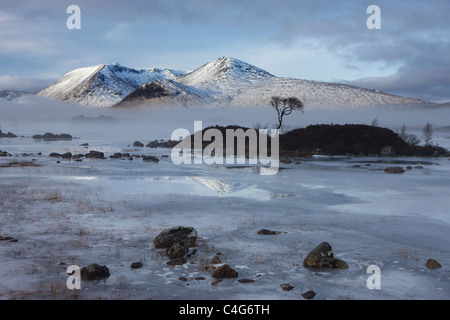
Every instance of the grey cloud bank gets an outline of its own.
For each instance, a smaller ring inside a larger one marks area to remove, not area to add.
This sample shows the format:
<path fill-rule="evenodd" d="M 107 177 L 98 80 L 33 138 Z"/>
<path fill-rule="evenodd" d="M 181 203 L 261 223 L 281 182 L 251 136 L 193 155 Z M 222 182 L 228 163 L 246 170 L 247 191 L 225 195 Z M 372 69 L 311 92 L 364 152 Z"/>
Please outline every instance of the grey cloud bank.
<path fill-rule="evenodd" d="M 450 100 L 450 54 L 450 23 L 446 13 L 450 11 L 450 2 L 441 0 L 431 2 L 379 0 L 376 4 L 381 7 L 382 30 L 370 30 L 366 28 L 367 8 L 373 1 L 244 1 L 208 1 L 204 0 L 184 1 L 77 1 L 82 13 L 82 30 L 70 31 L 65 26 L 67 17 L 66 8 L 73 3 L 69 1 L 20 2 L 4 0 L 0 9 L 0 89 L 9 88 L 18 77 L 30 79 L 54 79 L 75 68 L 102 63 L 118 62 L 133 67 L 168 67 L 185 70 L 195 69 L 205 62 L 226 54 L 254 64 L 276 75 L 314 80 L 343 82 L 400 95 L 441 102 Z"/>

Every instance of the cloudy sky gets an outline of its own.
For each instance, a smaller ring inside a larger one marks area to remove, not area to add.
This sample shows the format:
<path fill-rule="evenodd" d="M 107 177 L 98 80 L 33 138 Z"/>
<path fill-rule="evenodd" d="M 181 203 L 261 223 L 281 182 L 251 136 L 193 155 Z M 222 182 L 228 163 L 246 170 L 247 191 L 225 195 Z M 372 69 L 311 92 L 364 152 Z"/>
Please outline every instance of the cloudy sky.
<path fill-rule="evenodd" d="M 246 1 L 242 0 L 179 0 L 131 0 L 125 1 L 47 0 L 0 0 L 0 89 L 39 90 L 67 72 L 79 67 L 115 62 L 134 68 L 164 67 L 189 71 L 221 56 L 230 56 L 258 66 L 277 76 L 323 81 L 347 83 L 400 95 L 410 96 L 437 102 L 450 101 L 450 0 L 421 1 L 365 0 L 269 0 Z M 66 13 L 67 6 L 77 4 L 81 10 L 81 30 L 70 30 L 65 26 L 70 14 Z M 365 11 L 373 3 L 381 8 L 381 30 L 369 30 L 365 24 L 370 15 Z"/>

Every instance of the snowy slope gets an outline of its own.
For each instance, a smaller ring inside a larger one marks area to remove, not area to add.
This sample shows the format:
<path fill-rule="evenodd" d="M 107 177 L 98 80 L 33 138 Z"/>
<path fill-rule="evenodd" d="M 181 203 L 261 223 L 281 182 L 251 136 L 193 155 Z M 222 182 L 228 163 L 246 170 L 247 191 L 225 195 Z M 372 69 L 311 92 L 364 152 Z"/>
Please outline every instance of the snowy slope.
<path fill-rule="evenodd" d="M 68 73 L 51 86 L 39 92 L 38 95 L 53 99 L 77 103 L 83 105 L 102 107 L 108 107 L 120 101 L 126 96 L 140 86 L 150 81 L 166 79 L 173 79 L 182 74 L 182 72 L 156 68 L 136 70 L 116 64 L 104 65 L 105 64 L 76 69 Z"/>
<path fill-rule="evenodd" d="M 271 78 L 261 80 L 257 82 L 244 83 L 239 86 L 234 86 L 227 83 L 221 83 L 220 86 L 216 83 L 214 87 L 208 87 L 218 93 L 214 95 L 219 105 L 224 104 L 234 106 L 268 106 L 271 97 L 277 95 L 285 97 L 294 96 L 298 98 L 308 107 L 317 107 L 319 106 L 337 108 L 353 108 L 366 106 L 387 105 L 412 105 L 431 104 L 427 102 L 418 99 L 398 96 L 384 93 L 377 91 L 341 84 L 321 82 L 287 78 Z"/>
<path fill-rule="evenodd" d="M 276 77 L 261 69 L 234 58 L 222 57 L 211 62 L 188 74 L 181 76 L 177 80 L 184 84 L 195 85 L 210 93 L 215 98 L 217 105 L 246 106 L 265 106 L 269 105 L 270 98 L 275 95 L 286 96 L 295 96 L 302 100 L 305 105 L 312 106 L 339 107 L 356 107 L 378 105 L 401 105 L 422 104 L 421 100 L 387 94 L 377 91 L 347 85 L 296 79 Z"/>

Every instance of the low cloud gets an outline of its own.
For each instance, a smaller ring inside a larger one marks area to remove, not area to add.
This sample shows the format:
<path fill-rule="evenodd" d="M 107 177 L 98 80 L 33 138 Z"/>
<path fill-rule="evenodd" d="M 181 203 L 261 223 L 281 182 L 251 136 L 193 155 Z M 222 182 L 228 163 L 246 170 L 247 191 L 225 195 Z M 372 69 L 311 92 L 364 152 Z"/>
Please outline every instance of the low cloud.
<path fill-rule="evenodd" d="M 29 92 L 36 92 L 42 90 L 50 85 L 56 81 L 53 79 L 46 80 L 34 78 L 14 76 L 8 75 L 0 75 L 0 90 L 17 90 Z"/>

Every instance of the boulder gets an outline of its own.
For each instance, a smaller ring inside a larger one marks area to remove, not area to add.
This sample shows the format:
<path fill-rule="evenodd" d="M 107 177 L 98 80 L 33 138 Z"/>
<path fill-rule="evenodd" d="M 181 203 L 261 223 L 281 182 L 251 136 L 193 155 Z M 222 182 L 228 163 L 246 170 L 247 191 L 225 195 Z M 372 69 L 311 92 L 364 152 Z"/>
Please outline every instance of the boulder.
<path fill-rule="evenodd" d="M 144 145 L 143 143 L 139 141 L 135 141 L 133 144 L 133 147 L 137 147 L 141 148 L 145 146 Z"/>
<path fill-rule="evenodd" d="M 89 153 L 85 155 L 85 158 L 103 159 L 106 159 L 103 152 L 96 151 L 92 150 L 93 151 L 89 151 Z"/>
<path fill-rule="evenodd" d="M 441 268 L 441 266 L 439 262 L 433 259 L 429 259 L 426 264 L 426 267 L 431 268 Z"/>
<path fill-rule="evenodd" d="M 158 140 L 156 140 L 149 142 L 146 146 L 146 147 L 151 148 L 156 148 L 160 145 L 159 144 Z"/>
<path fill-rule="evenodd" d="M 49 157 L 55 157 L 60 158 L 62 155 L 58 153 L 54 152 L 53 152 L 49 154 Z"/>
<path fill-rule="evenodd" d="M 130 267 L 133 269 L 139 269 L 143 267 L 143 263 L 141 262 L 133 262 Z"/>
<path fill-rule="evenodd" d="M 348 265 L 347 263 L 338 259 L 333 256 L 332 248 L 327 242 L 323 242 L 310 252 L 303 262 L 303 266 L 309 268 L 324 268 L 343 269 L 347 269 Z"/>
<path fill-rule="evenodd" d="M 91 264 L 81 269 L 81 275 L 82 279 L 87 280 L 95 280 L 99 279 L 108 278 L 110 275 L 109 269 L 105 266 L 101 266 L 97 264 Z"/>
<path fill-rule="evenodd" d="M 312 290 L 310 290 L 302 294 L 302 297 L 305 299 L 313 299 L 316 295 L 316 293 Z"/>
<path fill-rule="evenodd" d="M 161 232 L 154 240 L 154 244 L 155 248 L 159 248 L 170 249 L 175 243 L 180 242 L 185 242 L 188 247 L 192 247 L 196 246 L 197 232 L 193 227 L 176 226 L 170 229 L 167 229 Z"/>
<path fill-rule="evenodd" d="M 396 155 L 396 153 L 393 147 L 391 146 L 384 146 L 380 152 L 380 156 L 387 157 L 391 157 Z"/>
<path fill-rule="evenodd" d="M 130 157 L 130 154 L 128 153 L 114 153 L 114 154 L 109 156 L 109 158 L 113 159 L 117 159 L 128 158 Z"/>
<path fill-rule="evenodd" d="M 282 290 L 287 291 L 289 291 L 295 288 L 295 287 L 289 284 L 281 284 L 280 286 Z"/>
<path fill-rule="evenodd" d="M 212 276 L 215 278 L 223 279 L 224 278 L 236 278 L 238 277 L 238 273 L 227 264 L 224 264 L 213 271 Z"/>
<path fill-rule="evenodd" d="M 155 163 L 159 162 L 159 160 L 156 156 L 152 156 L 146 155 L 148 156 L 143 155 L 145 156 L 142 156 L 143 161 L 144 161 L 148 162 L 146 161 L 157 162 Z"/>
<path fill-rule="evenodd" d="M 403 173 L 405 172 L 402 167 L 388 167 L 383 170 L 387 173 Z"/>

